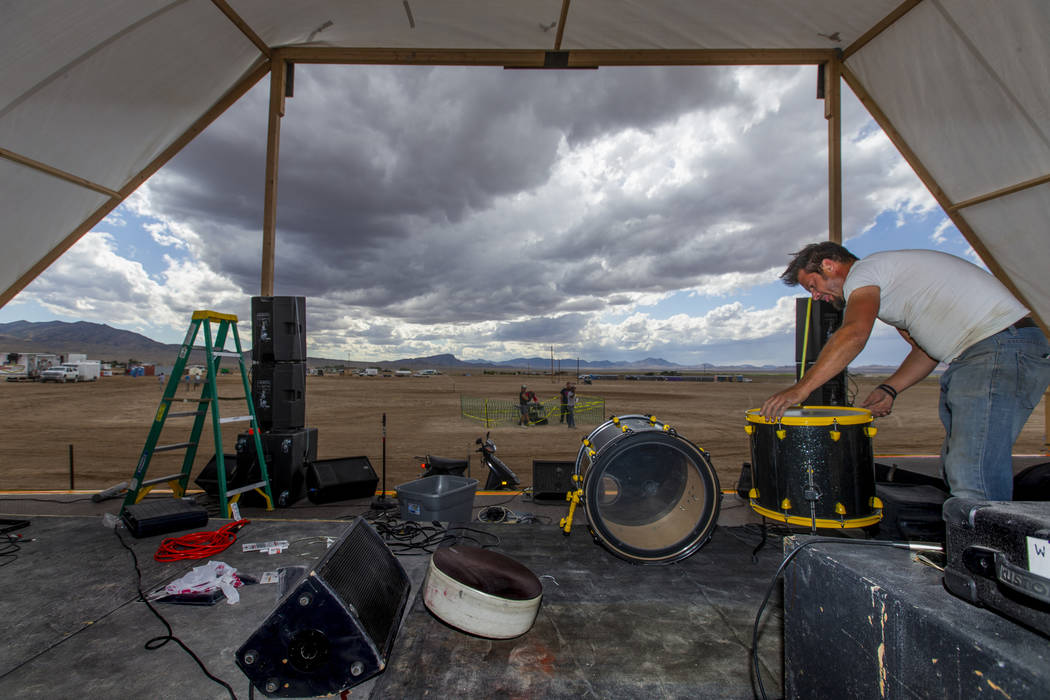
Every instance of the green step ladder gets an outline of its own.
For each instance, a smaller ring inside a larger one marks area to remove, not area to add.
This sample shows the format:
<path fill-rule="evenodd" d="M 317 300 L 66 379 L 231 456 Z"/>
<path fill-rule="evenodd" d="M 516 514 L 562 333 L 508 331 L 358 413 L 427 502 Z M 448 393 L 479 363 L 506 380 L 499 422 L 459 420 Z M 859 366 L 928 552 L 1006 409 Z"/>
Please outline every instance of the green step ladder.
<path fill-rule="evenodd" d="M 213 426 L 218 489 L 221 511 L 224 517 L 232 517 L 232 506 L 244 492 L 255 490 L 264 497 L 267 510 L 273 510 L 270 482 L 263 454 L 263 449 L 238 333 L 237 316 L 199 309 L 193 313 L 188 331 L 166 384 L 162 398 L 123 503 L 124 508 L 140 502 L 156 484 L 168 482 L 175 498 L 180 498 L 185 494 L 209 407 Z M 228 490 L 222 440 L 221 425 L 234 422 L 249 422 L 262 481 Z M 177 399 L 176 394 L 196 339 L 202 328 L 205 346 L 196 348 L 204 351 L 206 371 L 200 399 Z M 222 357 L 237 358 L 244 392 L 244 397 L 219 397 L 216 380 Z M 181 472 L 147 480 L 146 474 L 154 453 L 185 450 Z M 158 443 L 167 418 L 195 417 L 188 440 L 164 445 Z M 219 400 L 246 400 L 248 415 L 220 418 Z M 172 404 L 178 401 L 197 403 L 196 410 L 172 411 Z M 233 335 L 234 351 L 224 350 L 229 335 Z"/>

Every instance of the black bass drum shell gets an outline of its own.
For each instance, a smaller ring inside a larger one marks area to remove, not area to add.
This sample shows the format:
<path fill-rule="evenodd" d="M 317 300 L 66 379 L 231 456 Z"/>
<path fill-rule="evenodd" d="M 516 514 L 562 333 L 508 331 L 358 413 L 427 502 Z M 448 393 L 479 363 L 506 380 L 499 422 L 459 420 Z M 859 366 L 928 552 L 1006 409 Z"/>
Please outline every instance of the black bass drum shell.
<path fill-rule="evenodd" d="M 588 438 L 593 454 L 582 449 L 577 468 L 587 455 L 591 461 L 584 479 L 584 505 L 592 532 L 599 542 L 616 556 L 639 564 L 669 564 L 690 556 L 709 540 L 717 523 L 721 496 L 717 475 L 706 453 L 656 420 L 646 416 L 623 416 L 600 426 Z"/>

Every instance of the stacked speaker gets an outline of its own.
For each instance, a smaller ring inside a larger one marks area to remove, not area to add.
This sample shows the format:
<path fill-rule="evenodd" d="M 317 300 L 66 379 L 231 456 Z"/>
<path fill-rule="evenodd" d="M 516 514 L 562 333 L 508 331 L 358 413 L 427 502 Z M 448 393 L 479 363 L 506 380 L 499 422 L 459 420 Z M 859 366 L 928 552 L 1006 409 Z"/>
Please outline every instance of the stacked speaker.
<path fill-rule="evenodd" d="M 808 298 L 797 298 L 796 303 L 796 379 L 800 379 L 810 368 L 834 331 L 842 324 L 842 312 L 830 303 Z M 803 401 L 803 405 L 844 406 L 848 404 L 846 393 L 846 372 L 842 371 L 812 392 L 810 396 Z"/>
<path fill-rule="evenodd" d="M 305 427 L 306 349 L 305 312 L 305 296 L 258 296 L 252 298 L 252 395 L 257 422 L 262 433 L 261 437 L 275 505 L 290 506 L 306 494 L 305 465 L 317 458 L 317 429 Z M 238 435 L 237 448 L 238 471 L 257 471 L 253 438 L 250 433 Z"/>

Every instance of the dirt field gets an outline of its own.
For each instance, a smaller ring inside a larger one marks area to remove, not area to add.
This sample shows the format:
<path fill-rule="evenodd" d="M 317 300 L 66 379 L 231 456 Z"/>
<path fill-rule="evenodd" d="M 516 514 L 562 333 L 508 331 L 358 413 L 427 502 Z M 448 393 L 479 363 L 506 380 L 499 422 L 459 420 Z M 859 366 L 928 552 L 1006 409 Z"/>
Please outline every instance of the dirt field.
<path fill-rule="evenodd" d="M 414 456 L 428 453 L 448 457 L 471 456 L 472 475 L 485 482 L 473 441 L 486 431 L 479 423 L 460 417 L 460 395 L 514 401 L 523 379 L 544 399 L 555 396 L 566 378 L 537 377 L 443 375 L 426 378 L 329 376 L 307 378 L 307 426 L 318 428 L 318 458 L 367 455 L 378 474 L 383 466 L 382 415 L 387 414 L 386 462 L 388 490 L 418 477 L 419 465 Z M 0 383 L 0 414 L 4 438 L 0 461 L 0 489 L 67 489 L 70 483 L 70 448 L 77 489 L 101 489 L 131 478 L 161 396 L 160 383 L 153 377 L 134 378 L 122 376 L 87 384 Z M 755 375 L 751 383 L 603 381 L 577 386 L 581 395 L 604 398 L 607 415 L 652 414 L 709 452 L 724 488 L 735 486 L 742 463 L 750 459 L 743 413 L 789 382 L 787 377 Z M 930 454 L 938 452 L 943 433 L 936 413 L 938 382 L 931 378 L 901 395 L 891 416 L 877 420 L 876 454 Z M 581 442 L 597 425 L 580 425 L 573 431 L 557 423 L 527 428 L 499 427 L 491 430 L 499 455 L 527 485 L 531 483 L 533 459 L 574 461 Z M 1014 450 L 1020 454 L 1044 453 L 1044 408 L 1041 404 L 1031 417 Z M 179 471 L 181 452 L 156 454 L 148 476 L 162 476 Z M 161 442 L 179 442 L 187 437 L 191 418 L 169 418 Z M 214 452 L 209 421 L 194 469 L 194 477 Z M 236 435 L 247 428 L 242 423 L 224 425 L 224 452 L 232 453 Z M 236 397 L 240 378 L 222 377 L 219 395 Z M 861 398 L 882 380 L 878 377 L 860 377 L 857 389 Z M 222 402 L 222 416 L 244 415 L 243 402 Z"/>

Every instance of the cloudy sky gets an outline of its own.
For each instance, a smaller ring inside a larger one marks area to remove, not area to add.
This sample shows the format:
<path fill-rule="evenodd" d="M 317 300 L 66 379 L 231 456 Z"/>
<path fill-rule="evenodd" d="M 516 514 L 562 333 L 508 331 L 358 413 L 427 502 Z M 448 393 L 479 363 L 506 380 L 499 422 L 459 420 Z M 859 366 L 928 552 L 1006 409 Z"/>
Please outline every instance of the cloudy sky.
<path fill-rule="evenodd" d="M 339 359 L 383 360 L 451 353 L 462 359 L 502 360 L 524 356 L 626 360 L 656 357 L 683 364 L 791 364 L 794 359 L 794 298 L 802 294 L 777 280 L 793 250 L 827 237 L 826 121 L 815 94 L 816 68 L 603 68 L 597 71 L 513 71 L 494 68 L 298 66 L 282 124 L 275 294 L 306 296 L 309 354 Z M 180 342 L 193 309 L 209 308 L 242 316 L 248 329 L 250 297 L 260 292 L 261 233 L 268 83 L 265 79 L 3 309 L 0 320 L 87 320 L 135 331 L 164 342 Z M 847 246 L 858 255 L 902 247 L 936 248 L 975 259 L 971 250 L 849 90 L 843 87 L 844 232 Z M 906 345 L 881 323 L 857 364 L 891 364 L 902 359 Z"/>

